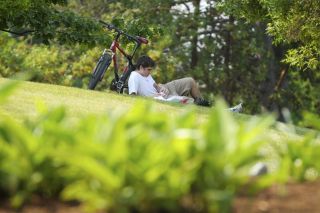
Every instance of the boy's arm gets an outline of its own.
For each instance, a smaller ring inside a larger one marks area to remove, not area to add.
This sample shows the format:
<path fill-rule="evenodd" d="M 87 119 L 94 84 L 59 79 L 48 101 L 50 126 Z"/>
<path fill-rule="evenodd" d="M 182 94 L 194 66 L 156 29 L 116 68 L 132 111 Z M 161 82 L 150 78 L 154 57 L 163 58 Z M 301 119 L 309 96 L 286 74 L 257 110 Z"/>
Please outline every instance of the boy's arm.
<path fill-rule="evenodd" d="M 156 89 L 159 94 L 161 94 L 161 96 L 166 97 L 169 95 L 169 90 L 161 84 L 158 84 L 154 83 L 154 85 L 153 85 L 155 89 Z"/>
<path fill-rule="evenodd" d="M 159 94 L 160 92 L 160 86 L 158 84 L 154 83 L 153 85 L 155 89 L 156 89 Z"/>

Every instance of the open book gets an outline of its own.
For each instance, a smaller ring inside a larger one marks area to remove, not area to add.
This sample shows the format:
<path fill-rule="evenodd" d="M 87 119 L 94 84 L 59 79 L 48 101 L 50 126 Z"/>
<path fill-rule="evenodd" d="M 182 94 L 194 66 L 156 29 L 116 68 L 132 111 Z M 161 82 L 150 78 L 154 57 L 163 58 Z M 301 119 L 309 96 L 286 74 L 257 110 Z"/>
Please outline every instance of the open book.
<path fill-rule="evenodd" d="M 162 101 L 175 102 L 175 103 L 190 104 L 194 102 L 194 99 L 186 96 L 170 96 L 166 98 L 165 98 L 162 96 L 158 96 L 154 97 L 154 99 Z"/>

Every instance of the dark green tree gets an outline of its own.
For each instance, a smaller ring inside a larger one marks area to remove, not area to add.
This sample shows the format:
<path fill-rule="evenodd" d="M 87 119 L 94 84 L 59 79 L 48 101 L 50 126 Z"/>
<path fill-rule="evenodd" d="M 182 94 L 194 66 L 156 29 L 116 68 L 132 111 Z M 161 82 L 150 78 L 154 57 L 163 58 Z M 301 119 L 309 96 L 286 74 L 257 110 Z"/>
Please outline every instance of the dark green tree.
<path fill-rule="evenodd" d="M 0 29 L 6 31 L 15 32 L 19 34 L 26 32 L 32 32 L 31 34 L 32 38 L 43 43 L 47 43 L 51 40 L 55 40 L 61 43 L 66 43 L 70 44 L 79 43 L 85 43 L 91 45 L 99 43 L 105 43 L 109 41 L 107 36 L 102 36 L 102 28 L 95 19 L 84 17 L 72 12 L 66 8 L 67 4 L 67 0 L 23 0 L 19 1 L 9 0 L 0 0 Z"/>
<path fill-rule="evenodd" d="M 265 30 L 271 37 L 271 41 L 274 45 L 272 47 L 274 54 L 272 63 L 270 68 L 274 68 L 279 72 L 274 72 L 277 79 L 274 84 L 273 89 L 269 87 L 268 99 L 270 104 L 277 104 L 283 107 L 287 107 L 293 111 L 296 116 L 301 117 L 302 111 L 310 111 L 320 113 L 320 86 L 320 77 L 319 73 L 320 65 L 320 21 L 319 17 L 320 11 L 320 2 L 311 0 L 251 0 L 247 1 L 239 0 L 229 0 L 227 1 L 221 0 L 220 4 L 228 14 L 232 14 L 238 18 L 244 18 L 251 22 L 260 22 L 266 24 Z M 280 61 L 288 65 L 280 64 Z"/>
<path fill-rule="evenodd" d="M 281 43 L 292 44 L 292 48 L 288 51 L 284 61 L 293 66 L 315 70 L 320 69 L 320 21 L 319 17 L 320 11 L 320 2 L 311 0 L 251 0 L 247 1 L 239 0 L 232 0 L 224 1 L 220 1 L 226 11 L 239 17 L 243 17 L 250 21 L 262 21 L 268 23 L 267 32 L 272 35 L 276 44 Z"/>

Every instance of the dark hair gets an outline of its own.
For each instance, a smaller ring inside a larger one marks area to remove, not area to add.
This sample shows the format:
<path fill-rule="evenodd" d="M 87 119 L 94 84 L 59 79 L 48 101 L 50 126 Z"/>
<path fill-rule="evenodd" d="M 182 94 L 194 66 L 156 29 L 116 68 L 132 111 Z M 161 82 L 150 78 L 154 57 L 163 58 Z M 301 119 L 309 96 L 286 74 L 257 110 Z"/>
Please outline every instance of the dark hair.
<path fill-rule="evenodd" d="M 136 69 L 139 69 L 141 65 L 144 68 L 151 67 L 155 67 L 155 63 L 149 56 L 145 55 L 141 56 L 137 59 L 136 67 L 135 65 Z"/>

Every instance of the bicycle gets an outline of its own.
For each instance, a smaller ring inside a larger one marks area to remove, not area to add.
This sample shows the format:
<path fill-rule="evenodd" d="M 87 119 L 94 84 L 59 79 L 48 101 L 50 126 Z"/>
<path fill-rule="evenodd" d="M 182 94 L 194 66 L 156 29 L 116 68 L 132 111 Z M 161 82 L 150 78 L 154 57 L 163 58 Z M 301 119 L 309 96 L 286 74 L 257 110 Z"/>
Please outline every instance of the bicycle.
<path fill-rule="evenodd" d="M 111 24 L 105 22 L 101 20 L 98 21 L 107 29 L 110 30 L 115 30 L 116 34 L 109 49 L 105 49 L 99 59 L 92 73 L 88 88 L 94 90 L 99 81 L 101 81 L 110 65 L 113 61 L 114 69 L 114 78 L 111 83 L 110 89 L 119 93 L 123 93 L 124 89 L 128 89 L 127 80 L 131 73 L 135 68 L 132 61 L 134 55 L 139 47 L 143 44 L 148 44 L 148 39 L 138 36 L 134 36 L 130 35 L 122 30 Z M 131 54 L 126 53 L 120 46 L 119 42 L 120 36 L 125 36 L 131 41 L 135 43 L 134 49 Z M 119 77 L 118 70 L 118 66 L 116 54 L 118 48 L 119 52 L 126 58 L 127 62 L 127 66 L 124 67 L 123 73 Z"/>

